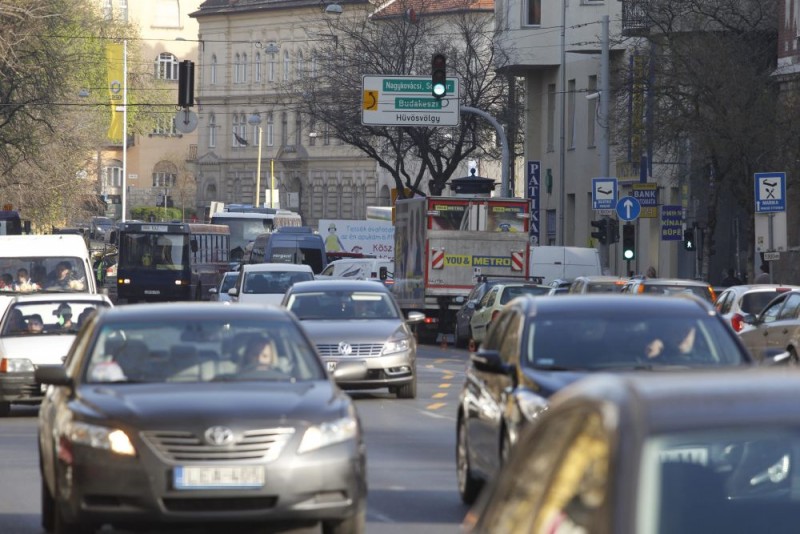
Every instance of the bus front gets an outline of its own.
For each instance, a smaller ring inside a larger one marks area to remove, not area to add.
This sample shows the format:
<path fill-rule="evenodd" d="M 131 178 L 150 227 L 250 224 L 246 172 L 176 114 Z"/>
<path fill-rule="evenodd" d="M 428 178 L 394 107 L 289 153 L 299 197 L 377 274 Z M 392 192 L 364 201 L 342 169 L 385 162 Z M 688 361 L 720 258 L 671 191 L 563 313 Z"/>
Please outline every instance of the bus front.
<path fill-rule="evenodd" d="M 187 224 L 166 224 L 124 223 L 119 230 L 118 266 L 117 271 L 117 302 L 133 303 L 141 301 L 171 301 L 192 299 L 192 275 L 190 261 L 190 236 Z"/>

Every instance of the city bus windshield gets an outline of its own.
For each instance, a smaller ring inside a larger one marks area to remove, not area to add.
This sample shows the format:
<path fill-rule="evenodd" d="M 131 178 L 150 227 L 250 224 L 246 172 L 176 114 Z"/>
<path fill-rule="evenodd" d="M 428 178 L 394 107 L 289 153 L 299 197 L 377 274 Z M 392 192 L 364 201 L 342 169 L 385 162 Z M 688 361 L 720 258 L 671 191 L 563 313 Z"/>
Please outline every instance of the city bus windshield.
<path fill-rule="evenodd" d="M 120 235 L 120 251 L 119 264 L 120 268 L 135 268 L 149 270 L 180 270 L 189 263 L 189 235 L 183 234 L 129 233 L 125 232 Z"/>

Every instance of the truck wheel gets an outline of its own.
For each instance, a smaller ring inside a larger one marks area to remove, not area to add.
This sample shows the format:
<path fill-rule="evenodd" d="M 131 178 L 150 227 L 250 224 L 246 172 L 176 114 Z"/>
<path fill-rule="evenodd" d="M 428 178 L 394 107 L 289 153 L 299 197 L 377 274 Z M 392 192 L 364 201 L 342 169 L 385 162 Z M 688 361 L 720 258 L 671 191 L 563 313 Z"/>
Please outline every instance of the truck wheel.
<path fill-rule="evenodd" d="M 10 415 L 11 408 L 11 404 L 8 402 L 0 402 L 0 417 L 6 417 Z"/>

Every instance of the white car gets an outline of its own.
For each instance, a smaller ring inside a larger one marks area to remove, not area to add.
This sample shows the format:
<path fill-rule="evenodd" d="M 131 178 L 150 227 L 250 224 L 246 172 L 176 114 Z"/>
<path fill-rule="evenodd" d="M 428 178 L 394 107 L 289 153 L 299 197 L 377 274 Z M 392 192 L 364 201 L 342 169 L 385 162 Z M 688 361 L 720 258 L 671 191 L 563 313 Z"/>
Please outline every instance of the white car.
<path fill-rule="evenodd" d="M 44 392 L 34 379 L 34 370 L 39 367 L 61 365 L 65 358 L 80 327 L 96 309 L 112 307 L 112 302 L 106 295 L 81 293 L 39 293 L 14 296 L 5 303 L 0 324 L 0 417 L 9 415 L 11 404 L 39 404 Z"/>
<path fill-rule="evenodd" d="M 224 302 L 230 302 L 231 300 L 228 290 L 234 287 L 239 275 L 239 271 L 229 271 L 224 273 L 218 286 L 209 289 L 208 291 L 211 301 Z"/>
<path fill-rule="evenodd" d="M 800 286 L 784 286 L 776 284 L 750 284 L 729 287 L 720 293 L 715 302 L 715 307 L 724 320 L 739 334 L 754 327 L 744 322 L 744 316 L 750 314 L 754 315 L 759 313 L 771 300 L 780 294 L 795 289 L 800 289 Z"/>
<path fill-rule="evenodd" d="M 314 274 L 310 265 L 283 263 L 261 263 L 257 264 L 246 264 L 242 266 L 234 287 L 227 291 L 232 303 L 247 303 L 280 305 L 286 291 L 296 282 L 314 280 Z"/>

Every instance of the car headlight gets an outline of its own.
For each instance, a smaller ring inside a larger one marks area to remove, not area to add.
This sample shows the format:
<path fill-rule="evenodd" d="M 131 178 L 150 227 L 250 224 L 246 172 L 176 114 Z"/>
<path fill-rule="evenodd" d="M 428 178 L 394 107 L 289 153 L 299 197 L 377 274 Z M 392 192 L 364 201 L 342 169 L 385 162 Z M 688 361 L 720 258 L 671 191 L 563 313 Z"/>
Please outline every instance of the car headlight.
<path fill-rule="evenodd" d="M 520 391 L 516 397 L 519 408 L 526 421 L 530 422 L 537 419 L 548 407 L 547 401 L 542 397 L 526 391 Z"/>
<path fill-rule="evenodd" d="M 297 453 L 301 454 L 319 449 L 334 444 L 355 438 L 358 427 L 356 419 L 352 416 L 348 416 L 343 418 L 323 423 L 309 427 L 304 434 L 299 447 Z"/>
<path fill-rule="evenodd" d="M 34 372 L 34 366 L 31 360 L 22 358 L 3 358 L 0 362 L 0 372 L 7 373 L 15 373 Z"/>
<path fill-rule="evenodd" d="M 71 443 L 85 445 L 94 448 L 108 450 L 116 454 L 127 456 L 132 456 L 136 454 L 136 451 L 130 440 L 124 431 L 106 427 L 79 422 L 73 422 L 69 424 L 65 433 Z"/>
<path fill-rule="evenodd" d="M 382 355 L 385 355 L 409 350 L 410 342 L 406 334 L 400 331 L 396 331 L 383 346 Z"/>

